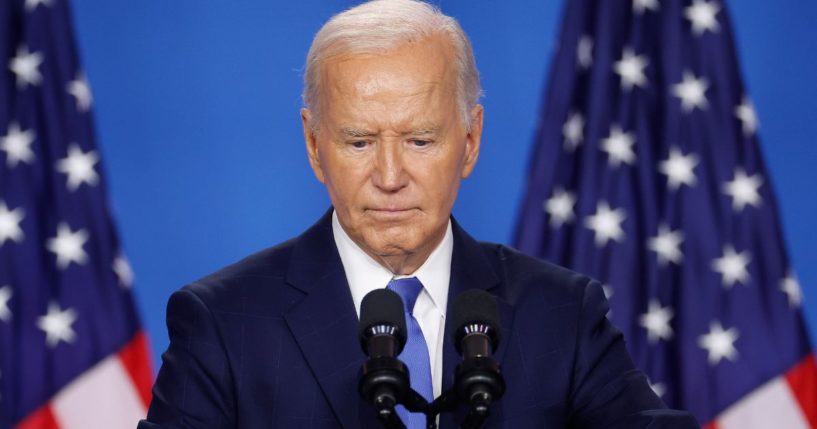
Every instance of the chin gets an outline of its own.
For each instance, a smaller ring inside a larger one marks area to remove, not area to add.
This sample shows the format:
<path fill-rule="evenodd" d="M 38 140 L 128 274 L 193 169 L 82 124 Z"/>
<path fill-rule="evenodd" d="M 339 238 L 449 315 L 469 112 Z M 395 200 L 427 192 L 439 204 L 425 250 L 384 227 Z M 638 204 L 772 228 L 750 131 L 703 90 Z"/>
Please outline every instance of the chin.
<path fill-rule="evenodd" d="M 378 255 L 385 256 L 394 256 L 411 254 L 420 246 L 414 236 L 407 236 L 403 233 L 394 233 L 397 231 L 386 231 L 388 232 L 378 234 L 369 240 L 365 240 Z"/>

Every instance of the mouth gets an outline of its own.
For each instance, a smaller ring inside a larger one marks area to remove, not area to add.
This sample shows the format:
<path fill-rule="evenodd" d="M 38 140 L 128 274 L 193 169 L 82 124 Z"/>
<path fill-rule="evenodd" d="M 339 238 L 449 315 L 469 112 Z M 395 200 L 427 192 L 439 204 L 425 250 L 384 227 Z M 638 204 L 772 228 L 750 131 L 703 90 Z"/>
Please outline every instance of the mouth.
<path fill-rule="evenodd" d="M 379 208 L 370 208 L 366 210 L 368 214 L 376 219 L 393 221 L 405 219 L 413 215 L 417 209 L 415 208 L 406 208 L 384 207 Z"/>

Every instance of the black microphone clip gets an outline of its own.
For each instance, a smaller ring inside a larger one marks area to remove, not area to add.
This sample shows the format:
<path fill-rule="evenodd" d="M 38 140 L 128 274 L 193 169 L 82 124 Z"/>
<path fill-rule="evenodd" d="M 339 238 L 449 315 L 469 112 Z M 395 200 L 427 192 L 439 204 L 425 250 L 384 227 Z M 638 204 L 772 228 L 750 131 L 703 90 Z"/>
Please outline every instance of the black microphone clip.
<path fill-rule="evenodd" d="M 492 295 L 484 291 L 475 289 L 466 291 L 456 297 L 452 307 L 455 328 L 454 337 L 455 346 L 464 359 L 457 367 L 455 374 L 455 389 L 460 401 L 470 405 L 470 411 L 462 424 L 463 428 L 480 428 L 487 418 L 490 405 L 503 395 L 506 387 L 499 363 L 492 357 L 500 341 L 500 322 L 496 300 Z"/>
<path fill-rule="evenodd" d="M 410 389 L 410 384 L 407 367 L 397 357 L 404 347 L 406 340 L 406 327 L 401 298 L 394 292 L 384 289 L 377 289 L 366 295 L 361 302 L 359 332 L 362 350 L 370 357 L 364 363 L 358 389 L 363 398 L 374 405 L 379 419 L 388 427 L 395 427 L 395 419 L 399 422 L 394 407 L 403 401 Z"/>
<path fill-rule="evenodd" d="M 378 418 L 386 428 L 401 429 L 405 428 L 394 408 L 399 404 L 412 412 L 425 412 L 429 403 L 422 396 L 411 388 L 408 367 L 397 358 L 405 345 L 407 338 L 407 331 L 402 298 L 396 293 L 387 289 L 376 289 L 365 296 L 361 302 L 359 332 L 362 350 L 370 357 L 364 362 L 358 387 L 360 395 L 375 407 Z"/>

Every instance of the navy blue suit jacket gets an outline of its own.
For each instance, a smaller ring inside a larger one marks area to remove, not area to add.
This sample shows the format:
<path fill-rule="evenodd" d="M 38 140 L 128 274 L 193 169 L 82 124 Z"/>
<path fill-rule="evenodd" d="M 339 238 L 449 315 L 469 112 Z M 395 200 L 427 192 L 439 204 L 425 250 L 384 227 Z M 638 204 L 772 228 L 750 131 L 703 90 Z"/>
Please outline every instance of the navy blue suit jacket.
<path fill-rule="evenodd" d="M 357 336 L 358 318 L 333 237 L 330 212 L 300 237 L 246 258 L 174 293 L 168 303 L 167 320 L 170 340 L 155 386 L 147 419 L 139 423 L 138 429 L 225 428 L 380 428 L 372 407 L 360 399 L 356 387 L 364 358 Z M 486 428 L 573 428 L 698 427 L 690 415 L 666 409 L 628 356 L 621 334 L 605 318 L 608 308 L 600 284 L 584 276 L 527 256 L 500 245 L 477 242 L 453 222 L 454 246 L 448 302 L 465 289 L 483 289 L 498 297 L 502 324 L 502 340 L 495 357 L 502 363 L 508 391 L 494 407 Z M 443 391 L 452 386 L 454 369 L 460 359 L 450 339 L 452 328 L 447 322 L 445 332 Z M 441 428 L 456 428 L 467 410 L 441 417 Z"/>

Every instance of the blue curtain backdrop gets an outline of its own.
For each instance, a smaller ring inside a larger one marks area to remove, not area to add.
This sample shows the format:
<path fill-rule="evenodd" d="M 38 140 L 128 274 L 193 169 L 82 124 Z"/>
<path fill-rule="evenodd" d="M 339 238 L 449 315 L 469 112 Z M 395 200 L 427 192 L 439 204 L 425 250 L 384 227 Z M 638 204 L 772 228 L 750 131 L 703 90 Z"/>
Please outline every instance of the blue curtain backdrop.
<path fill-rule="evenodd" d="M 99 142 L 121 237 L 136 274 L 135 288 L 156 361 L 168 344 L 163 315 L 171 291 L 245 255 L 291 237 L 309 226 L 329 205 L 323 188 L 313 177 L 305 156 L 299 118 L 302 63 L 312 37 L 326 18 L 358 2 L 337 0 L 305 0 L 287 3 L 264 0 L 220 1 L 146 1 L 74 0 L 74 18 L 82 59 L 93 90 Z M 813 244 L 817 214 L 817 61 L 817 3 L 807 0 L 776 2 L 757 0 L 726 0 L 734 25 L 744 76 L 760 118 L 760 139 L 781 209 L 787 243 L 803 289 L 805 310 L 812 333 L 817 332 L 817 252 Z M 464 184 L 454 213 L 460 221 L 477 238 L 507 243 L 511 238 L 534 132 L 560 20 L 563 0 L 476 1 L 436 0 L 445 12 L 456 17 L 472 39 L 485 91 L 486 122 L 481 156 L 475 174 Z M 616 0 L 629 7 L 630 0 Z"/>

